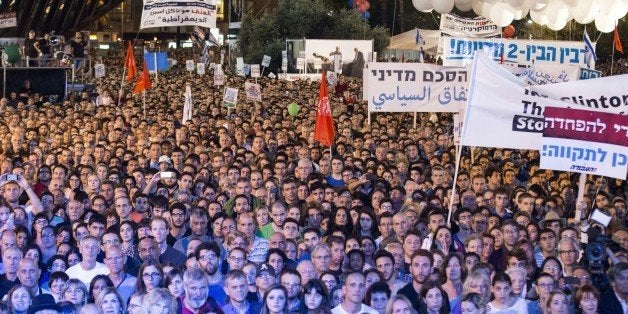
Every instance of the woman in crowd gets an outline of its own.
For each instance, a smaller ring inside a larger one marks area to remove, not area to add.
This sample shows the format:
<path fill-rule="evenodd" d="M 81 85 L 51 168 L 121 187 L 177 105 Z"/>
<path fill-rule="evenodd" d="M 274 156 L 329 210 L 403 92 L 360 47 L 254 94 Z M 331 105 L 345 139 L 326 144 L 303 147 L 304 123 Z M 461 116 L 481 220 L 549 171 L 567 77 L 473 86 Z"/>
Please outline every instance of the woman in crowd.
<path fill-rule="evenodd" d="M 504 272 L 511 278 L 512 284 L 512 294 L 518 297 L 525 298 L 527 293 L 527 288 L 526 279 L 527 273 L 525 269 L 518 267 L 510 267 Z"/>
<path fill-rule="evenodd" d="M 98 307 L 102 309 L 103 314 L 121 314 L 125 308 L 125 302 L 117 291 L 114 287 L 105 287 L 100 293 L 96 299 L 95 302 Z"/>
<path fill-rule="evenodd" d="M 490 301 L 491 293 L 490 287 L 491 287 L 489 275 L 482 271 L 478 270 L 473 270 L 467 277 L 464 283 L 463 288 L 463 292 L 468 293 L 473 292 L 479 294 L 483 301 L 487 303 Z"/>
<path fill-rule="evenodd" d="M 7 298 L 11 312 L 17 314 L 23 314 L 27 313 L 29 308 L 31 304 L 31 300 L 32 298 L 31 293 L 28 288 L 20 284 L 18 284 L 9 290 L 7 294 Z"/>
<path fill-rule="evenodd" d="M 146 293 L 163 286 L 163 271 L 160 265 L 151 259 L 147 259 L 141 266 L 139 270 L 139 277 L 136 284 L 136 291 L 140 293 Z"/>
<path fill-rule="evenodd" d="M 528 313 L 528 308 L 525 300 L 512 294 L 512 282 L 509 276 L 503 272 L 499 272 L 493 277 L 491 290 L 494 297 L 493 301 L 488 303 L 488 313 L 501 313 L 507 311 L 513 311 L 517 313 Z"/>
<path fill-rule="evenodd" d="M 139 313 L 154 314 L 162 314 L 177 313 L 177 301 L 167 289 L 161 288 L 155 288 L 148 292 L 144 297 L 142 303 L 142 309 Z"/>
<path fill-rule="evenodd" d="M 470 314 L 486 314 L 487 303 L 480 294 L 474 292 L 470 292 L 463 295 L 461 299 L 461 313 Z"/>
<path fill-rule="evenodd" d="M 180 297 L 184 294 L 183 279 L 183 273 L 180 269 L 175 268 L 166 273 L 164 281 L 164 285 L 170 292 L 174 297 L 178 299 Z"/>
<path fill-rule="evenodd" d="M 430 281 L 422 286 L 420 294 L 425 302 L 428 314 L 446 314 L 450 313 L 450 308 L 447 293 L 441 288 L 439 283 L 432 281 Z"/>
<path fill-rule="evenodd" d="M 122 240 L 121 247 L 124 254 L 128 257 L 134 257 L 136 250 L 136 240 L 135 235 L 136 229 L 136 225 L 133 221 L 129 220 L 123 222 L 120 224 L 119 233 L 120 237 Z"/>
<path fill-rule="evenodd" d="M 596 288 L 593 285 L 587 284 L 582 286 L 575 292 L 573 300 L 576 309 L 576 313 L 581 314 L 594 314 L 598 313 L 598 307 L 600 300 L 600 295 Z"/>
<path fill-rule="evenodd" d="M 562 265 L 557 257 L 550 256 L 546 257 L 540 267 L 541 271 L 550 274 L 554 280 L 557 284 L 557 288 L 561 290 L 565 290 L 565 285 L 562 279 L 563 275 Z"/>
<path fill-rule="evenodd" d="M 144 312 L 142 309 L 142 305 L 145 294 L 135 292 L 129 299 L 127 305 L 126 309 L 128 314 L 139 314 Z"/>
<path fill-rule="evenodd" d="M 88 303 L 93 303 L 99 295 L 104 288 L 109 287 L 114 287 L 113 283 L 110 278 L 106 275 L 96 275 L 92 280 L 89 287 L 89 294 Z"/>
<path fill-rule="evenodd" d="M 387 304 L 385 314 L 411 314 L 415 313 L 411 303 L 405 295 L 397 294 L 390 299 Z"/>
<path fill-rule="evenodd" d="M 268 288 L 264 295 L 262 309 L 261 314 L 288 314 L 289 310 L 287 304 L 287 290 L 282 286 L 277 284 Z"/>
<path fill-rule="evenodd" d="M 441 286 L 448 294 L 450 307 L 453 311 L 459 307 L 460 298 L 463 292 L 463 281 L 465 276 L 462 265 L 462 259 L 460 254 L 452 253 L 445 258 L 441 266 L 440 272 L 446 277 L 446 282 Z"/>
<path fill-rule="evenodd" d="M 80 280 L 72 278 L 67 281 L 64 286 L 62 290 L 62 301 L 68 301 L 72 303 L 80 309 L 86 302 L 88 297 L 88 293 L 87 288 Z"/>
<path fill-rule="evenodd" d="M 547 310 L 547 314 L 569 314 L 569 299 L 564 292 L 557 290 L 553 290 L 550 294 L 548 298 L 546 306 Z"/>
<path fill-rule="evenodd" d="M 321 280 L 317 279 L 311 279 L 307 281 L 303 287 L 303 301 L 307 309 L 307 314 L 330 314 L 331 312 L 329 296 L 328 291 L 325 285 Z"/>

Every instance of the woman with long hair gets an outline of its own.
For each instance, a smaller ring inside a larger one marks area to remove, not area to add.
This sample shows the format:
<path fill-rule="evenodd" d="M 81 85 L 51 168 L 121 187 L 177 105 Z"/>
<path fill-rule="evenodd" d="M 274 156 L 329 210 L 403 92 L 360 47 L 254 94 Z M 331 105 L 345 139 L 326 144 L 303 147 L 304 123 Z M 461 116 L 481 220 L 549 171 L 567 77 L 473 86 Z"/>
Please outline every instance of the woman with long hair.
<path fill-rule="evenodd" d="M 514 296 L 512 293 L 512 282 L 509 276 L 503 272 L 497 272 L 492 280 L 492 285 L 491 290 L 494 297 L 493 301 L 488 303 L 488 313 L 501 313 L 506 312 L 527 313 L 528 309 L 525 299 L 518 296 Z"/>
<path fill-rule="evenodd" d="M 289 314 L 290 312 L 287 305 L 287 290 L 281 285 L 275 284 L 268 288 L 265 293 L 263 299 L 263 303 L 262 307 L 261 314 Z"/>
<path fill-rule="evenodd" d="M 471 314 L 486 314 L 487 310 L 485 309 L 487 304 L 480 294 L 474 292 L 470 292 L 463 295 L 461 301 L 461 312 Z"/>
<path fill-rule="evenodd" d="M 163 286 L 163 271 L 161 265 L 151 259 L 147 259 L 141 266 L 139 270 L 139 277 L 136 283 L 136 292 L 142 293 L 146 293 Z"/>
<path fill-rule="evenodd" d="M 101 274 L 95 276 L 90 283 L 89 288 L 89 292 L 88 303 L 94 303 L 97 298 L 104 288 L 109 287 L 114 287 L 114 285 L 110 278 L 106 275 Z"/>
<path fill-rule="evenodd" d="M 177 313 L 177 309 L 178 305 L 177 301 L 167 289 L 161 288 L 154 288 L 143 297 L 141 313 L 150 314 L 160 314 Z"/>
<path fill-rule="evenodd" d="M 30 290 L 22 284 L 18 284 L 9 290 L 7 294 L 7 299 L 12 314 L 13 313 L 20 314 L 27 313 L 29 308 L 31 304 L 32 296 Z"/>
<path fill-rule="evenodd" d="M 463 286 L 463 292 L 468 293 L 473 292 L 479 294 L 485 303 L 489 303 L 491 294 L 490 287 L 490 279 L 489 275 L 485 272 L 479 269 L 475 270 L 468 274 Z"/>
<path fill-rule="evenodd" d="M 128 257 L 134 257 L 135 252 L 136 248 L 136 236 L 135 238 L 136 230 L 136 225 L 132 220 L 122 221 L 119 228 L 119 235 L 122 240 L 121 247 L 123 253 Z"/>
<path fill-rule="evenodd" d="M 307 309 L 307 314 L 327 314 L 331 313 L 329 294 L 325 284 L 321 280 L 317 279 L 311 279 L 306 282 L 303 288 L 303 300 L 305 305 Z"/>
<path fill-rule="evenodd" d="M 184 294 L 183 277 L 183 271 L 177 268 L 175 268 L 166 273 L 164 281 L 164 285 L 170 292 L 175 298 L 178 298 Z"/>
<path fill-rule="evenodd" d="M 412 308 L 412 304 L 408 298 L 404 295 L 400 294 L 396 294 L 396 295 L 389 299 L 387 304 L 385 314 L 413 314 L 417 312 Z"/>
<path fill-rule="evenodd" d="M 429 281 L 422 286 L 420 294 L 426 304 L 427 312 L 429 314 L 450 314 L 450 308 L 447 294 L 440 285 L 440 284 L 434 281 Z"/>
<path fill-rule="evenodd" d="M 555 290 L 550 293 L 548 298 L 546 306 L 547 314 L 565 314 L 569 313 L 569 304 L 570 300 L 565 293 L 559 290 Z"/>

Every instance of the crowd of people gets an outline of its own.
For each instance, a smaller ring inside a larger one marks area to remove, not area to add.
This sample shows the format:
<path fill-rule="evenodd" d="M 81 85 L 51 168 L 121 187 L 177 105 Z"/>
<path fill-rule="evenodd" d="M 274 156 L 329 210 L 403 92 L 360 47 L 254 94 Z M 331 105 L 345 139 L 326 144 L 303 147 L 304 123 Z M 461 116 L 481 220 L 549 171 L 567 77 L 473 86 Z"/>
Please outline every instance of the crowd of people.
<path fill-rule="evenodd" d="M 119 94 L 123 50 L 106 58 L 107 76 L 94 82 L 97 94 L 82 93 L 57 104 L 33 98 L 36 87 L 20 92 L 17 100 L 0 99 L 0 224 L 1 238 L 0 313 L 285 313 L 628 313 L 628 230 L 626 226 L 626 200 L 628 188 L 624 180 L 588 176 L 586 186 L 578 187 L 578 174 L 539 169 L 539 151 L 463 147 L 455 183 L 456 148 L 453 144 L 453 123 L 451 114 L 420 114 L 417 128 L 412 127 L 412 115 L 377 113 L 367 125 L 367 104 L 361 100 L 362 81 L 340 77 L 329 93 L 336 134 L 332 147 L 322 147 L 314 138 L 319 82 L 310 80 L 286 81 L 261 77 L 263 102 L 248 101 L 242 93 L 235 108 L 227 109 L 222 102 L 223 86 L 213 86 L 213 76 L 187 73 L 184 60 L 191 59 L 191 50 L 181 49 L 168 52 L 179 63 L 153 81 L 145 96 L 130 93 L 134 84 L 127 82 Z M 192 87 L 193 118 L 182 124 L 185 85 Z M 243 88 L 246 78 L 226 73 L 225 86 Z M 610 225 L 589 218 L 594 209 L 612 217 Z M 288 104 L 299 103 L 299 113 L 289 114 Z M 583 202 L 576 202 L 577 189 L 585 189 Z"/>

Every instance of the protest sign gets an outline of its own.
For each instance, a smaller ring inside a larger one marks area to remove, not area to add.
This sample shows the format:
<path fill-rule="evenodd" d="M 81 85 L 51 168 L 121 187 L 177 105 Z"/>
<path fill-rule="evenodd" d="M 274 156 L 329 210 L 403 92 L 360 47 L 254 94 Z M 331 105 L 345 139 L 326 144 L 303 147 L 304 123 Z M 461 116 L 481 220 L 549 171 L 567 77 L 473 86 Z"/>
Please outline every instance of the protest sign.
<path fill-rule="evenodd" d="M 568 95 L 585 93 L 587 98 L 607 98 L 603 95 L 618 93 L 615 84 L 602 85 L 594 82 L 605 78 L 592 80 L 553 84 L 530 86 L 533 90 L 538 88 L 549 94 L 549 98 L 533 95 L 527 90 L 525 85 L 516 77 L 483 54 L 479 53 L 473 63 L 471 82 L 461 141 L 462 145 L 519 149 L 540 149 L 543 129 L 545 124 L 543 114 L 545 107 L 552 106 L 563 108 L 587 106 L 579 103 L 574 104 L 569 97 L 558 96 L 564 90 Z M 600 106 L 591 109 L 599 112 L 620 113 L 619 109 L 608 106 Z M 578 86 L 583 82 L 589 82 L 589 86 L 584 88 L 586 92 L 573 87 Z"/>
<path fill-rule="evenodd" d="M 224 74 L 221 68 L 216 68 L 214 71 L 214 86 L 219 86 L 224 85 Z"/>
<path fill-rule="evenodd" d="M 252 78 L 256 78 L 260 77 L 260 65 L 258 64 L 252 64 L 251 67 L 251 76 Z"/>
<path fill-rule="evenodd" d="M 191 72 L 195 70 L 195 64 L 194 60 L 186 60 L 186 70 L 189 72 Z"/>
<path fill-rule="evenodd" d="M 100 78 L 105 76 L 106 72 L 105 71 L 105 65 L 101 63 L 94 65 L 94 74 L 96 78 Z"/>
<path fill-rule="evenodd" d="M 233 108 L 235 107 L 237 103 L 238 93 L 239 89 L 235 88 L 226 87 L 225 90 L 223 98 L 223 103 L 225 107 L 229 108 Z"/>
<path fill-rule="evenodd" d="M 600 71 L 584 68 L 580 68 L 580 74 L 579 78 L 580 80 L 584 80 L 589 79 L 602 77 L 602 72 Z"/>
<path fill-rule="evenodd" d="M 550 107 L 546 107 L 544 112 L 545 120 L 541 150 L 541 168 L 565 171 L 571 171 L 601 175 L 625 180 L 628 168 L 628 156 L 626 148 L 628 144 L 628 116 L 615 114 L 604 113 L 588 110 L 581 110 Z"/>
<path fill-rule="evenodd" d="M 443 37 L 443 65 L 448 66 L 464 66 L 471 63 L 475 52 L 487 50 L 491 52 L 491 57 L 495 60 L 499 60 L 504 59 L 504 62 L 528 66 L 535 64 L 549 62 L 553 63 L 586 66 L 584 55 L 585 55 L 585 46 L 584 42 L 578 41 L 557 41 L 537 40 L 533 41 L 527 40 L 506 39 L 494 38 L 490 39 L 484 38 L 465 38 Z"/>
<path fill-rule="evenodd" d="M 476 38 L 499 37 L 501 36 L 501 28 L 488 19 L 483 17 L 467 18 L 458 16 L 451 14 L 441 14 L 440 28 L 441 34 L 452 37 L 469 37 Z"/>
<path fill-rule="evenodd" d="M 140 29 L 159 27 L 196 26 L 211 28 L 216 28 L 216 0 L 144 0 L 143 2 Z"/>
<path fill-rule="evenodd" d="M 4 13 L 0 13 L 0 28 L 8 28 L 17 26 L 16 12 L 8 12 Z"/>
<path fill-rule="evenodd" d="M 468 70 L 464 68 L 456 68 L 420 63 L 369 63 L 364 72 L 365 86 L 369 87 L 366 91 L 366 98 L 369 104 L 369 111 L 382 112 L 458 112 L 460 107 L 466 103 L 468 88 Z"/>
<path fill-rule="evenodd" d="M 205 73 L 206 67 L 205 63 L 197 63 L 196 66 L 197 74 L 200 75 L 204 75 Z"/>
<path fill-rule="evenodd" d="M 259 101 L 261 102 L 262 100 L 261 86 L 260 85 L 255 83 L 245 82 L 245 89 L 246 95 L 248 100 Z"/>
<path fill-rule="evenodd" d="M 297 58 L 297 63 L 296 68 L 299 70 L 304 70 L 305 68 L 305 58 Z"/>
<path fill-rule="evenodd" d="M 267 55 L 264 55 L 263 58 L 261 65 L 264 67 L 268 67 L 270 65 L 271 57 Z"/>

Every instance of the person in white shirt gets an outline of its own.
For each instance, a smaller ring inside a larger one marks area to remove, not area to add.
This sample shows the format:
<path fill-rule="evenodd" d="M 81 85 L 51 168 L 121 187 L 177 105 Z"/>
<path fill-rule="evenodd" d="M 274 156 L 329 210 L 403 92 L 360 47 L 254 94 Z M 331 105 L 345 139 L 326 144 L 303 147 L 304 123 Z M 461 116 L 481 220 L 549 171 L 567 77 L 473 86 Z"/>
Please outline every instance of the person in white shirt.
<path fill-rule="evenodd" d="M 94 277 L 100 274 L 109 275 L 110 271 L 108 267 L 104 264 L 96 261 L 97 257 L 100 252 L 100 246 L 99 241 L 94 237 L 90 235 L 81 238 L 79 245 L 79 251 L 82 256 L 82 261 L 66 270 L 66 273 L 69 277 L 78 279 L 88 286 Z"/>
<path fill-rule="evenodd" d="M 344 297 L 343 302 L 331 310 L 332 314 L 342 314 L 357 313 L 366 314 L 379 314 L 376 310 L 362 303 L 366 292 L 366 277 L 360 272 L 355 271 L 348 274 L 342 289 Z"/>

